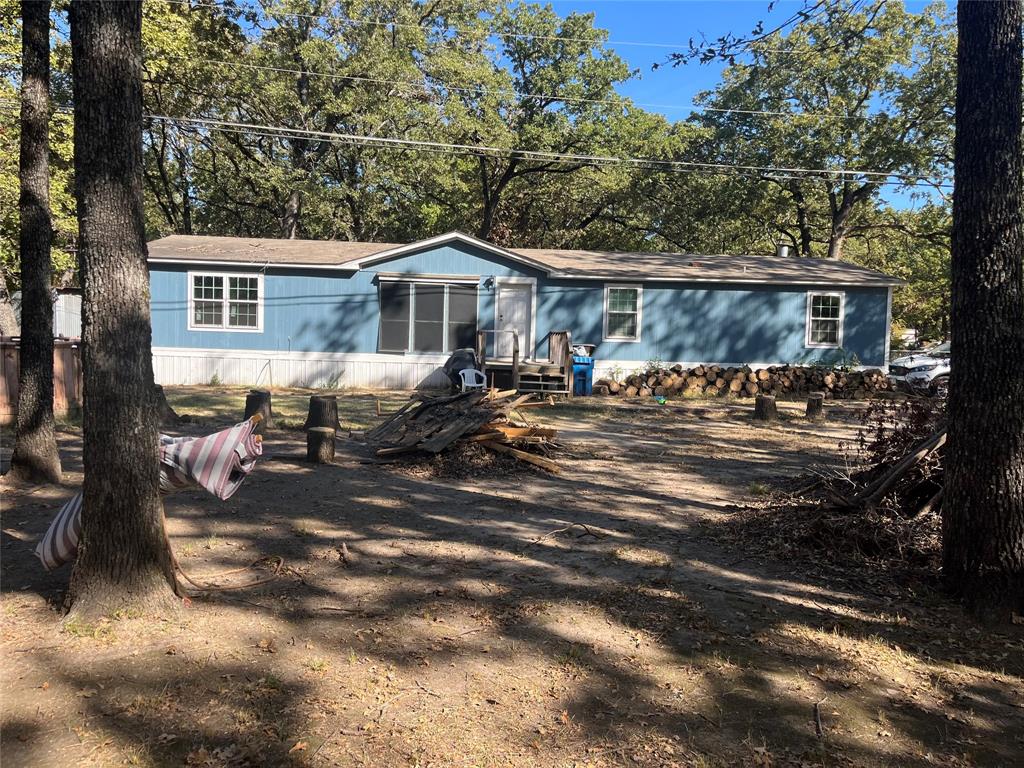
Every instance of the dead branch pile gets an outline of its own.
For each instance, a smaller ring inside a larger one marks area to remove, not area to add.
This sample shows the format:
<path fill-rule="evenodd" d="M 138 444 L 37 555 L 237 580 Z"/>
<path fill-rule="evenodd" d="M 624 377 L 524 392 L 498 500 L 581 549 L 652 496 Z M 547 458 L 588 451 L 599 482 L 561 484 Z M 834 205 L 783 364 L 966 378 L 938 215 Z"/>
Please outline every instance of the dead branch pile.
<path fill-rule="evenodd" d="M 462 450 L 468 442 L 492 452 L 557 473 L 560 466 L 549 457 L 558 449 L 556 430 L 531 424 L 521 413 L 524 409 L 545 405 L 551 401 L 536 401 L 533 395 L 516 396 L 515 390 L 500 391 L 493 390 L 468 392 L 439 397 L 417 396 L 396 413 L 366 435 L 367 442 L 377 447 L 375 454 L 381 461 L 413 454 L 440 454 L 454 449 Z"/>
<path fill-rule="evenodd" d="M 946 435 L 942 401 L 918 399 L 899 404 L 881 403 L 872 406 L 867 413 L 846 471 L 822 471 L 774 494 L 764 505 L 745 510 L 736 518 L 733 532 L 764 550 L 778 550 L 787 554 L 820 552 L 825 560 L 894 565 L 935 574 L 940 559 L 943 463 Z"/>
<path fill-rule="evenodd" d="M 687 395 L 698 395 L 750 397 L 760 394 L 784 395 L 789 394 L 800 395 L 812 392 L 823 392 L 828 399 L 863 398 L 892 388 L 891 382 L 880 369 L 857 371 L 811 366 L 773 366 L 755 369 L 748 367 L 724 367 L 717 365 L 700 365 L 688 370 L 677 364 L 669 368 L 658 368 L 630 375 L 621 382 L 603 379 L 595 383 L 594 394 L 633 397 Z"/>

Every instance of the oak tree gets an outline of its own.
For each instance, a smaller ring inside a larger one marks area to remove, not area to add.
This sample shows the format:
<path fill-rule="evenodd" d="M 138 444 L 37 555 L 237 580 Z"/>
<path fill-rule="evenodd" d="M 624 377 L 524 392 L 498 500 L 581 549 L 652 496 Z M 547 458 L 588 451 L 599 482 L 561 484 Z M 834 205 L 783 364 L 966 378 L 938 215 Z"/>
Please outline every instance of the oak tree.
<path fill-rule="evenodd" d="M 143 218 L 142 167 L 142 89 L 141 4 L 127 0 L 74 0 L 71 6 L 72 65 L 74 82 L 75 164 L 83 290 L 84 468 L 82 534 L 66 603 L 74 613 L 108 612 L 126 604 L 157 608 L 171 604 L 175 568 L 164 529 L 162 504 L 158 492 L 158 416 L 152 367 L 149 286 Z"/>

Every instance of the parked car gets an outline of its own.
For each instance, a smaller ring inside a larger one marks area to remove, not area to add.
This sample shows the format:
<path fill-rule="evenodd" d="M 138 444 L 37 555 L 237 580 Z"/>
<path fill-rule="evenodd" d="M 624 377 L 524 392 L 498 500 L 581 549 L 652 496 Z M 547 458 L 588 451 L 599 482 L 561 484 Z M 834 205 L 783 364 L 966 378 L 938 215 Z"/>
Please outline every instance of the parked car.
<path fill-rule="evenodd" d="M 945 395 L 947 389 L 950 370 L 950 342 L 944 342 L 924 351 L 899 358 L 891 362 L 889 368 L 890 379 L 896 387 L 905 391 L 918 394 Z"/>

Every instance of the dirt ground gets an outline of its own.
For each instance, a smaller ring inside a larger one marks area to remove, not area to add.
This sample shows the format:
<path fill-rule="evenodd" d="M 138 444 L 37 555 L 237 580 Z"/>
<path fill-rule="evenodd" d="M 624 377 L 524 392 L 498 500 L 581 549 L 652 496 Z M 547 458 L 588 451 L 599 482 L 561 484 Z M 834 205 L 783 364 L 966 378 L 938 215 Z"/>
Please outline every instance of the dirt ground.
<path fill-rule="evenodd" d="M 754 426 L 746 404 L 695 402 L 663 407 L 573 402 L 533 413 L 561 431 L 563 473 L 441 480 L 367 462 L 358 440 L 340 440 L 336 466 L 306 465 L 301 432 L 279 429 L 267 434 L 265 457 L 237 495 L 225 503 L 199 492 L 178 493 L 165 500 L 170 538 L 184 568 L 198 578 L 272 554 L 286 559 L 282 578 L 261 588 L 194 597 L 173 617 L 116 616 L 94 625 L 61 622 L 58 610 L 70 568 L 46 574 L 31 552 L 57 509 L 81 483 L 81 433 L 66 424 L 60 438 L 67 476 L 60 489 L 7 488 L 4 492 L 0 557 L 2 763 L 6 766 L 97 765 L 238 766 L 802 766 L 1024 765 L 1024 632 L 977 627 L 927 584 L 878 586 L 880 579 L 826 578 L 810 565 L 759 556 L 756 546 L 738 549 L 712 534 L 736 505 L 751 501 L 773 482 L 837 460 L 836 443 L 853 435 L 855 405 L 835 405 L 826 425 L 805 422 L 797 404 L 784 404 L 782 425 Z M 240 394 L 187 389 L 168 391 L 178 412 L 199 414 L 176 432 L 199 435 L 235 417 Z M 375 420 L 375 397 L 342 395 L 342 421 L 360 430 Z M 387 411 L 404 398 L 394 393 L 384 400 Z"/>

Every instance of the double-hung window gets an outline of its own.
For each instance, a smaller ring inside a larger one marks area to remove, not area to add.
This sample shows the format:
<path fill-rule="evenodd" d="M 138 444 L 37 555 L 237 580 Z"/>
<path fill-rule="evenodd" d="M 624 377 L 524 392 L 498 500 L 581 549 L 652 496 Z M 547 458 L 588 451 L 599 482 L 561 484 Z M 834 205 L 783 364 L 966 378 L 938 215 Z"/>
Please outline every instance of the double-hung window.
<path fill-rule="evenodd" d="M 604 340 L 631 341 L 640 341 L 642 314 L 642 287 L 637 285 L 606 285 L 604 301 L 604 323 L 603 336 Z"/>
<path fill-rule="evenodd" d="M 447 353 L 456 349 L 474 346 L 477 326 L 477 283 L 449 283 L 441 281 L 398 281 L 381 279 L 380 284 L 380 325 L 379 350 L 383 352 Z"/>
<path fill-rule="evenodd" d="M 839 292 L 809 292 L 807 296 L 806 347 L 838 348 L 842 346 L 843 332 L 844 294 Z"/>
<path fill-rule="evenodd" d="M 235 274 L 190 272 L 188 276 L 189 284 L 189 330 L 202 330 L 260 331 L 262 327 L 263 282 L 261 274 Z"/>

